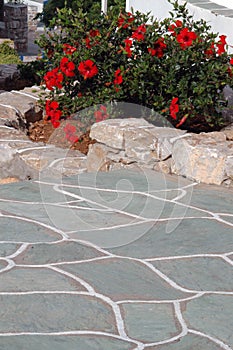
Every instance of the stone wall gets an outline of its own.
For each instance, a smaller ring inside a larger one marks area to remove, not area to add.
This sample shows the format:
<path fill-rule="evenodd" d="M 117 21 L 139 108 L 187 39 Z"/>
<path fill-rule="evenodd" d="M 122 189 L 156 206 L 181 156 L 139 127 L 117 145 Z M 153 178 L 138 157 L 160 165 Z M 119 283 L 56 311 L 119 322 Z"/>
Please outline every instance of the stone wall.
<path fill-rule="evenodd" d="M 15 49 L 19 52 L 27 51 L 28 41 L 28 10 L 27 5 L 21 4 L 13 4 L 9 3 L 4 5 L 4 11 L 5 17 L 4 15 L 5 31 L 5 37 L 9 38 L 13 40 L 15 45 Z"/>

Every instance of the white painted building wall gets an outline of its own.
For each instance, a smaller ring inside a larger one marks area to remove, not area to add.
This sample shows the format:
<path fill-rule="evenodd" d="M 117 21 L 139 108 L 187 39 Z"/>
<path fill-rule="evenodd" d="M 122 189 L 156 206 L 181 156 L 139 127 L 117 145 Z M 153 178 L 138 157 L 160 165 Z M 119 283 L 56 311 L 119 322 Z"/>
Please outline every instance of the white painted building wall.
<path fill-rule="evenodd" d="M 210 10 L 199 7 L 190 3 L 187 3 L 187 7 L 192 15 L 193 15 L 196 20 L 203 18 L 211 25 L 213 32 L 219 33 L 221 35 L 227 35 L 227 42 L 229 46 L 229 52 L 233 53 L 233 17 L 227 17 L 223 15 L 217 15 L 211 12 Z M 138 10 L 142 12 L 151 12 L 155 18 L 162 19 L 169 16 L 169 11 L 172 11 L 172 5 L 166 0 L 144 0 L 146 1 L 138 0 L 128 0 L 128 2 L 126 10 L 130 10 L 132 6 L 134 10 Z M 229 11 L 231 7 L 233 10 L 233 0 L 214 0 L 216 1 L 211 1 L 213 4 L 218 2 L 218 4 L 224 6 L 228 5 Z M 183 0 L 178 0 L 182 4 L 186 2 Z"/>

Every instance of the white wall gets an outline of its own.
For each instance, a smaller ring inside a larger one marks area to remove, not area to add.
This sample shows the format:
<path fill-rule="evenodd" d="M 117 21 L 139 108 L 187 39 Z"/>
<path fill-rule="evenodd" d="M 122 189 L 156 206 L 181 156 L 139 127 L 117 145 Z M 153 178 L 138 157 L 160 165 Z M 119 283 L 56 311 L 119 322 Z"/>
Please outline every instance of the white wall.
<path fill-rule="evenodd" d="M 216 15 L 209 10 L 204 9 L 188 3 L 187 7 L 192 15 L 193 15 L 196 20 L 203 18 L 211 25 L 213 32 L 219 33 L 227 36 L 227 44 L 233 46 L 233 18 L 222 16 L 224 15 Z M 173 7 L 167 0 L 144 0 L 146 1 L 138 0 L 128 0 L 128 11 L 132 6 L 134 10 L 138 10 L 142 12 L 147 12 L 151 11 L 155 18 L 162 19 L 169 16 L 169 11 L 171 11 Z M 233 0 L 220 0 L 216 0 L 220 3 L 227 2 L 229 3 L 231 1 L 231 5 L 233 8 Z M 233 47 L 229 47 L 229 52 L 233 53 Z M 182 4 L 186 1 L 183 0 L 178 1 Z"/>

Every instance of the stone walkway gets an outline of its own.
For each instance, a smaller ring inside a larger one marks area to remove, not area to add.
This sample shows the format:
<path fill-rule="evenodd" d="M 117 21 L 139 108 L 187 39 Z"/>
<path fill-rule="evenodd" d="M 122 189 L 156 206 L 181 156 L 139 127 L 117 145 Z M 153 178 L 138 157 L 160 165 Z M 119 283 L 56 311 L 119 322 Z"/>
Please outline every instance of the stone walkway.
<path fill-rule="evenodd" d="M 100 349 L 113 350 L 133 349 L 164 350 L 233 350 L 233 202 L 232 189 L 197 184 L 180 177 L 165 175 L 151 171 L 135 171 L 121 170 L 108 173 L 85 173 L 71 177 L 48 178 L 42 172 L 38 180 L 19 182 L 1 185 L 0 194 L 0 350 L 78 350 Z"/>

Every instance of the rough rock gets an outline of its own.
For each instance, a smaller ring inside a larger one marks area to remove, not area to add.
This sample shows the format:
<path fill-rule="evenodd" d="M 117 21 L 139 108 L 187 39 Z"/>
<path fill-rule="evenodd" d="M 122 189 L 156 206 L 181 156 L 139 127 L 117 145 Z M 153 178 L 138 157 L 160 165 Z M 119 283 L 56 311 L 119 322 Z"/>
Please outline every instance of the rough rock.
<path fill-rule="evenodd" d="M 87 162 L 87 167 L 88 171 L 109 170 L 109 167 L 113 167 L 112 163 L 121 163 L 121 166 L 127 167 L 133 163 L 137 163 L 142 166 L 153 168 L 156 162 L 163 161 L 171 157 L 172 147 L 173 142 L 181 137 L 185 134 L 185 131 L 179 130 L 172 128 L 155 127 L 143 119 L 132 118 L 128 119 L 110 119 L 103 122 L 94 124 L 91 129 L 90 136 L 100 142 L 91 146 L 88 153 Z M 166 171 L 169 172 L 168 168 Z"/>
<path fill-rule="evenodd" d="M 125 148 L 124 147 L 124 134 L 128 129 L 128 131 L 136 128 L 138 129 L 153 128 L 153 126 L 142 118 L 130 118 L 126 119 L 110 119 L 94 124 L 91 128 L 90 137 L 110 147 L 121 149 Z"/>
<path fill-rule="evenodd" d="M 30 88 L 27 88 L 21 91 L 16 91 L 14 90 L 10 92 L 5 92 L 0 95 L 0 125 L 5 125 L 12 126 L 19 129 L 24 130 L 26 126 L 31 122 L 35 122 L 36 120 L 40 120 L 42 117 L 42 111 L 38 105 L 38 87 L 34 87 Z"/>
<path fill-rule="evenodd" d="M 220 185 L 225 180 L 232 175 L 231 172 L 231 167 L 228 165 L 233 155 L 233 142 L 229 141 L 226 141 L 226 135 L 221 132 L 212 132 L 214 133 L 189 134 L 189 137 L 177 140 L 174 144 L 173 148 L 172 157 L 173 161 L 172 170 L 173 173 L 184 176 L 190 179 L 208 184 L 215 184 Z"/>
<path fill-rule="evenodd" d="M 148 164 L 158 161 L 164 160 L 171 156 L 172 148 L 172 144 L 176 138 L 178 138 L 185 134 L 185 131 L 179 130 L 172 128 L 168 128 L 156 127 L 148 129 L 139 129 L 135 128 L 130 130 L 126 130 L 124 134 L 124 138 L 125 150 L 126 156 L 132 160 L 139 161 Z"/>
<path fill-rule="evenodd" d="M 0 129 L 0 179 L 11 178 L 15 177 L 20 180 L 30 179 L 34 179 L 40 176 L 63 176 L 74 175 L 86 171 L 86 157 L 78 151 L 71 151 L 67 149 L 62 149 L 54 146 L 48 145 L 47 146 L 42 143 L 32 143 L 21 131 L 1 126 Z"/>
<path fill-rule="evenodd" d="M 228 126 L 222 129 L 221 132 L 223 132 L 225 135 L 227 140 L 233 141 L 233 123 Z"/>

